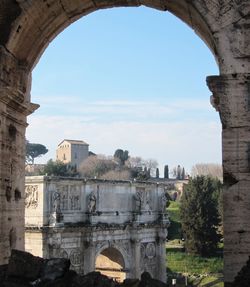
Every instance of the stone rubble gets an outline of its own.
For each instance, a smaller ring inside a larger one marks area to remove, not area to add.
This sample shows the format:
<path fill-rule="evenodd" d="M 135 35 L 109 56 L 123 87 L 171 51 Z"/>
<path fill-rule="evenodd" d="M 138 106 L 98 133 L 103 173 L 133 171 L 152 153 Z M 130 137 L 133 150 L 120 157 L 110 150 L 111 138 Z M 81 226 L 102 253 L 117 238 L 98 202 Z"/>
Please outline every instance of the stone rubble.
<path fill-rule="evenodd" d="M 62 258 L 44 259 L 34 256 L 27 252 L 16 250 L 12 250 L 10 260 L 8 265 L 0 265 L 0 286 L 3 287 L 78 287 L 119 287 L 117 286 L 126 287 L 167 287 L 166 284 L 158 280 L 151 278 L 150 274 L 146 272 L 142 274 L 141 279 L 127 279 L 122 283 L 116 282 L 106 276 L 103 275 L 99 272 L 92 272 L 82 276 L 77 274 L 75 271 L 69 269 L 70 267 L 70 260 Z"/>

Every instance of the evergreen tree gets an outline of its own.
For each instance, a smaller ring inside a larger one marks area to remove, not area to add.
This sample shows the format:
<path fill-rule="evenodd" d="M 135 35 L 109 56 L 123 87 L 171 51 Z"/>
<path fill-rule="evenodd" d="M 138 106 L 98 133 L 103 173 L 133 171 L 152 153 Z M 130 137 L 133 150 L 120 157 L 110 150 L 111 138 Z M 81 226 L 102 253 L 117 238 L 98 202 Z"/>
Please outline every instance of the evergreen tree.
<path fill-rule="evenodd" d="M 181 179 L 184 180 L 185 178 L 185 171 L 184 167 L 182 168 Z"/>
<path fill-rule="evenodd" d="M 148 168 L 147 173 L 148 178 L 152 177 L 151 176 L 151 168 Z"/>
<path fill-rule="evenodd" d="M 164 177 L 165 179 L 169 179 L 169 170 L 168 165 L 165 165 L 164 168 Z"/>
<path fill-rule="evenodd" d="M 156 178 L 159 178 L 159 168 L 157 168 L 156 171 Z"/>
<path fill-rule="evenodd" d="M 35 143 L 30 143 L 30 142 L 26 140 L 26 162 L 29 163 L 34 164 L 34 162 L 35 158 L 39 157 L 47 153 L 48 151 L 48 150 L 44 145 Z"/>
<path fill-rule="evenodd" d="M 182 180 L 181 175 L 181 170 L 182 172 L 181 167 L 179 164 L 177 167 L 176 175 L 176 179 L 180 180 L 181 178 Z"/>
<path fill-rule="evenodd" d="M 185 186 L 181 201 L 180 213 L 183 233 L 184 233 L 186 252 L 194 254 L 199 254 L 203 256 L 212 254 L 216 251 L 220 236 L 218 232 L 218 227 L 220 220 L 218 212 L 218 194 L 220 193 L 221 185 L 218 181 L 210 177 L 200 176 L 189 180 L 189 183 Z"/>
<path fill-rule="evenodd" d="M 64 163 L 60 161 L 54 161 L 51 159 L 50 159 L 45 166 L 42 174 L 45 174 L 49 176 L 58 176 L 73 177 L 78 175 L 77 171 L 75 166 L 71 166 Z"/>
<path fill-rule="evenodd" d="M 117 149 L 114 154 L 114 158 L 118 159 L 121 165 L 123 166 L 128 159 L 129 157 L 129 152 L 127 150 Z"/>

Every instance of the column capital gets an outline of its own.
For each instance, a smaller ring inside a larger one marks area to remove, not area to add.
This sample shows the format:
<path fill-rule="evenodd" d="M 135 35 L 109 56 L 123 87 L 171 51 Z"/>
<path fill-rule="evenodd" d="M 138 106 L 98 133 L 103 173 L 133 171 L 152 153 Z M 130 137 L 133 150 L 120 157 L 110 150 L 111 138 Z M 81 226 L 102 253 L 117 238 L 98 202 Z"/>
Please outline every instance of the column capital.
<path fill-rule="evenodd" d="M 207 77 L 207 84 L 209 88 L 213 93 L 210 100 L 213 107 L 219 112 L 222 124 L 223 129 L 228 128 L 243 127 L 250 126 L 250 97 L 249 93 L 250 87 L 250 74 L 230 74 L 215 76 L 211 76 Z"/>
<path fill-rule="evenodd" d="M 6 115 L 7 117 L 11 110 L 11 116 L 15 121 L 15 117 L 20 119 L 20 114 L 27 116 L 34 112 L 40 105 L 30 103 L 31 76 L 31 72 L 25 62 L 21 62 L 17 59 L 2 46 L 0 46 L 0 104 L 2 103 L 6 105 Z"/>
<path fill-rule="evenodd" d="M 30 115 L 31 114 L 37 109 L 41 106 L 39 104 L 31 103 L 32 102 L 22 100 L 22 96 L 20 95 L 20 91 L 7 88 L 1 88 L 0 86 L 0 102 L 5 104 L 8 108 L 14 111 L 14 113 L 20 113 L 26 116 Z"/>

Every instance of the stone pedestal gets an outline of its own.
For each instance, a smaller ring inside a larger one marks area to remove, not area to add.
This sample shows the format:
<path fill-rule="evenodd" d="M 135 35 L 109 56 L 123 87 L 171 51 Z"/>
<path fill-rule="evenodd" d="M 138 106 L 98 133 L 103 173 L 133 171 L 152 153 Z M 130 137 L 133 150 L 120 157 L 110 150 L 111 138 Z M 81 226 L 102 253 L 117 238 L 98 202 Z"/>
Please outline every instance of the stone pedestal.
<path fill-rule="evenodd" d="M 234 278 L 246 262 L 250 253 L 250 153 L 250 74 L 235 74 L 231 75 L 217 76 L 207 78 L 208 85 L 213 94 L 211 101 L 216 110 L 219 111 L 222 124 L 222 140 L 223 170 L 224 186 L 223 193 L 224 223 L 224 262 L 225 282 L 232 282 Z"/>

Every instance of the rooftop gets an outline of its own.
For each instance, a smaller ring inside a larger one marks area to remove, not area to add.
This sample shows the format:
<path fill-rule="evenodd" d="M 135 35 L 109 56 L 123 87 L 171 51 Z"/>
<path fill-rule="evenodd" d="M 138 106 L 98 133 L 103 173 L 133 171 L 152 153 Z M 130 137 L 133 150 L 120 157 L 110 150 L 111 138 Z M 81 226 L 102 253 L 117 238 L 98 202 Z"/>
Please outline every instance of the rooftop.
<path fill-rule="evenodd" d="M 64 139 L 64 140 L 57 145 L 60 146 L 64 141 L 65 143 L 65 141 L 70 143 L 71 144 L 87 145 L 89 144 L 81 140 L 76 140 Z"/>

